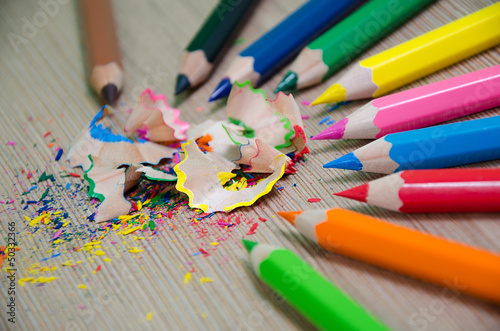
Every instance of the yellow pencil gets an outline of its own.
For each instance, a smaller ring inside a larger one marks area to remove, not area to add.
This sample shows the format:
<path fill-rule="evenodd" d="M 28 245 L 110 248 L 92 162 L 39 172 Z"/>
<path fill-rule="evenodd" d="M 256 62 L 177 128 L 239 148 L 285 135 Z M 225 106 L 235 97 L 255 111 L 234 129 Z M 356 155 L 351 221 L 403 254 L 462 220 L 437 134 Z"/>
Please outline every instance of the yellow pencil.
<path fill-rule="evenodd" d="M 331 86 L 312 103 L 312 105 L 358 99 L 377 97 L 413 81 L 464 59 L 500 43 L 500 3 L 496 3 L 462 18 L 361 61 L 341 77 L 339 81 Z"/>

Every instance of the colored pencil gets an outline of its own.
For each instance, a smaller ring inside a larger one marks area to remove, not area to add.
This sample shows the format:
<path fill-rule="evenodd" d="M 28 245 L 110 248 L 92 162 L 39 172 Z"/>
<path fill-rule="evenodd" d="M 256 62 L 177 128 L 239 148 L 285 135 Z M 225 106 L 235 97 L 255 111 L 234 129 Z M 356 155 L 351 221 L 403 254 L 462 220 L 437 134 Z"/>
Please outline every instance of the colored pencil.
<path fill-rule="evenodd" d="M 359 62 L 315 100 L 311 105 L 349 100 L 377 97 L 397 88 L 478 53 L 500 43 L 500 3 L 496 3 L 474 13 L 394 47 Z"/>
<path fill-rule="evenodd" d="M 313 86 L 325 80 L 350 62 L 357 56 L 390 33 L 407 20 L 435 0 L 404 1 L 396 3 L 385 0 L 371 0 L 312 42 L 302 50 L 291 66 L 290 70 L 276 88 L 275 93 Z"/>
<path fill-rule="evenodd" d="M 391 210 L 410 213 L 491 212 L 500 212 L 500 168 L 473 168 L 468 169 L 418 170 L 405 170 L 335 194 L 335 195 L 364 202 Z"/>
<path fill-rule="evenodd" d="M 238 26 L 243 20 L 245 15 L 249 10 L 254 0 L 243 0 L 239 1 L 229 0 L 220 0 L 220 1 L 187 47 L 183 60 L 180 71 L 177 77 L 175 95 L 179 94 L 186 90 L 197 86 L 206 80 L 212 71 L 214 63 L 229 40 L 236 30 Z"/>
<path fill-rule="evenodd" d="M 111 0 L 81 0 L 81 9 L 80 11 L 83 28 L 84 42 L 86 51 L 87 67 L 90 84 L 104 101 L 109 104 L 114 103 L 123 84 L 123 70 L 119 45 L 114 22 L 112 10 Z"/>
<path fill-rule="evenodd" d="M 388 269 L 402 274 L 445 287 L 450 291 L 461 291 L 480 298 L 500 304 L 500 254 L 463 244 L 381 220 L 352 211 L 336 208 L 335 209 L 288 212 L 277 212 L 294 226 L 299 232 L 325 249 L 380 267 Z"/>
<path fill-rule="evenodd" d="M 251 265 L 259 278 L 276 291 L 289 303 L 309 319 L 314 325 L 323 330 L 389 330 L 338 288 L 321 275 L 292 251 L 250 241 L 242 240 L 249 253 Z"/>
<path fill-rule="evenodd" d="M 500 106 L 500 64 L 492 67 L 394 94 L 378 98 L 370 102 L 346 118 L 336 123 L 311 139 L 323 139 L 374 139 L 382 137 L 387 134 L 416 129 L 432 125 L 492 108 Z"/>
<path fill-rule="evenodd" d="M 209 102 L 228 96 L 235 81 L 243 82 L 249 79 L 253 86 L 258 86 L 288 62 L 308 43 L 351 12 L 359 4 L 365 0 L 338 0 L 333 3 L 329 0 L 309 0 L 302 6 L 275 27 L 269 31 L 241 53 L 230 65 L 225 76 L 210 97 Z"/>
<path fill-rule="evenodd" d="M 500 158 L 500 116 L 491 117 L 414 130 L 389 134 L 333 161 L 323 166 L 325 168 L 335 168 L 383 173 L 387 174 L 408 169 L 430 169 L 443 168 L 498 159 Z"/>

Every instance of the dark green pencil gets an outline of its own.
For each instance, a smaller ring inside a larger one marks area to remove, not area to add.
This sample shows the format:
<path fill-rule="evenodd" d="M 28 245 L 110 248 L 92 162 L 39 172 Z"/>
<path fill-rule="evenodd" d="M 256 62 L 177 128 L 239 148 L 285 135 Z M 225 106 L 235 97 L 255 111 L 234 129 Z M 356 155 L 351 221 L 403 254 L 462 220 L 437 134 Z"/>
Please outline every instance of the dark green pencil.
<path fill-rule="evenodd" d="M 186 49 L 180 71 L 177 77 L 176 88 L 175 93 L 176 95 L 190 88 L 197 86 L 206 80 L 213 69 L 215 60 L 228 41 L 240 22 L 242 21 L 245 14 L 251 6 L 254 0 L 241 0 L 237 1 L 231 0 L 221 0 L 199 30 Z"/>

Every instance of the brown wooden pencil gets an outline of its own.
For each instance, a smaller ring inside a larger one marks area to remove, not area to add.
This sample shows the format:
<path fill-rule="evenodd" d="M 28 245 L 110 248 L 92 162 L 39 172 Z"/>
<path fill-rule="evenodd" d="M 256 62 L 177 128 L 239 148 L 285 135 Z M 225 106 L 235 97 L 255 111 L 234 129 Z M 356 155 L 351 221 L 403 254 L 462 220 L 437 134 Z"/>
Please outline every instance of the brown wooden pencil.
<path fill-rule="evenodd" d="M 103 99 L 106 103 L 113 104 L 123 84 L 123 71 L 119 46 L 112 11 L 111 0 L 81 0 L 80 12 L 83 29 L 84 40 L 86 51 L 87 65 L 90 84 Z"/>

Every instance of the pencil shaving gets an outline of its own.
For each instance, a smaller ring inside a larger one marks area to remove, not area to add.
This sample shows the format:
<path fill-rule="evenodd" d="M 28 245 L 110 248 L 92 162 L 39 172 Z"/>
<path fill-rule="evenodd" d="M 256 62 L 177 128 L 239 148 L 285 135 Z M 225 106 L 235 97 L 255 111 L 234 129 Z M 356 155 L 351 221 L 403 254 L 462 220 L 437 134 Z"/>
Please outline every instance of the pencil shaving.
<path fill-rule="evenodd" d="M 186 139 L 186 132 L 189 127 L 189 124 L 180 120 L 179 117 L 180 113 L 178 109 L 173 108 L 168 105 L 165 95 L 157 95 L 148 88 L 140 96 L 139 102 L 130 115 L 125 126 L 125 131 L 131 134 L 144 127 L 146 132 L 144 136 L 148 140 L 156 142 L 172 142 Z"/>
<path fill-rule="evenodd" d="M 105 158 L 113 164 L 114 168 L 124 165 L 138 164 L 142 163 L 157 164 L 164 158 L 171 158 L 173 154 L 176 150 L 165 146 L 145 141 L 141 141 L 135 142 L 122 135 L 112 133 L 111 129 L 97 123 L 102 117 L 107 106 L 104 106 L 97 114 L 90 123 L 89 128 L 80 134 L 70 148 L 67 158 L 71 167 L 81 166 L 85 172 L 90 168 L 91 164 L 88 158 L 89 155 Z"/>
<path fill-rule="evenodd" d="M 290 146 L 283 147 L 280 151 L 286 154 L 292 152 L 302 153 L 306 147 L 306 139 L 304 131 L 304 127 L 299 107 L 292 94 L 287 95 L 282 92 L 280 92 L 275 100 L 267 100 L 276 113 L 287 118 L 289 121 L 294 131 L 294 135 L 290 137 Z"/>
<path fill-rule="evenodd" d="M 156 169 L 152 167 L 148 166 L 143 166 L 138 168 L 135 172 L 139 173 L 139 177 L 141 173 L 149 180 L 158 181 L 168 181 L 168 182 L 177 180 L 177 176 L 173 175 L 159 169 Z"/>
<path fill-rule="evenodd" d="M 213 153 L 204 153 L 199 150 L 195 143 L 191 142 L 181 145 L 186 155 L 183 161 L 176 165 L 174 169 L 178 176 L 178 181 L 176 185 L 176 189 L 187 194 L 189 198 L 189 206 L 193 208 L 200 208 L 205 212 L 230 211 L 238 207 L 251 205 L 258 199 L 269 192 L 277 181 L 281 178 L 285 171 L 286 163 L 286 159 L 284 155 L 280 155 L 275 158 L 269 166 L 272 171 L 270 176 L 262 180 L 252 187 L 246 187 L 245 180 L 241 180 L 240 184 L 233 185 L 229 185 L 229 189 L 226 189 L 228 181 L 235 177 L 232 171 L 238 169 L 237 165 Z"/>
<path fill-rule="evenodd" d="M 207 135 L 211 136 L 211 139 L 208 144 L 212 152 L 228 160 L 234 160 L 240 158 L 240 153 L 238 145 L 234 141 L 241 141 L 241 143 L 246 143 L 248 139 L 243 136 L 244 128 L 240 126 L 230 123 L 227 121 L 218 121 L 208 120 L 189 130 L 187 134 L 189 140 L 196 140 Z"/>
<path fill-rule="evenodd" d="M 124 197 L 124 193 L 137 184 L 140 178 L 140 174 L 136 173 L 137 167 L 131 166 L 126 169 L 122 168 L 116 169 L 109 160 L 102 159 L 96 156 L 93 157 L 89 156 L 89 161 L 91 165 L 88 171 L 86 171 L 84 177 L 89 182 L 89 197 L 93 197 L 101 200 L 101 204 L 98 206 L 94 220 L 98 222 L 109 220 L 124 214 L 128 214 L 131 209 L 131 203 Z"/>
<path fill-rule="evenodd" d="M 228 98 L 227 107 L 227 114 L 230 121 L 245 128 L 245 136 L 249 138 L 255 138 L 260 139 L 272 146 L 278 149 L 286 148 L 291 146 L 290 139 L 294 136 L 294 131 L 288 118 L 275 112 L 274 110 L 266 100 L 264 91 L 252 88 L 249 82 L 241 84 L 235 83 Z"/>
<path fill-rule="evenodd" d="M 249 144 L 240 146 L 242 158 L 235 161 L 238 163 L 247 165 L 250 167 L 245 169 L 245 172 L 254 173 L 270 173 L 275 170 L 273 162 L 276 158 L 280 157 L 285 160 L 285 166 L 288 167 L 290 160 L 287 156 L 263 141 L 258 139 L 249 140 Z"/>

